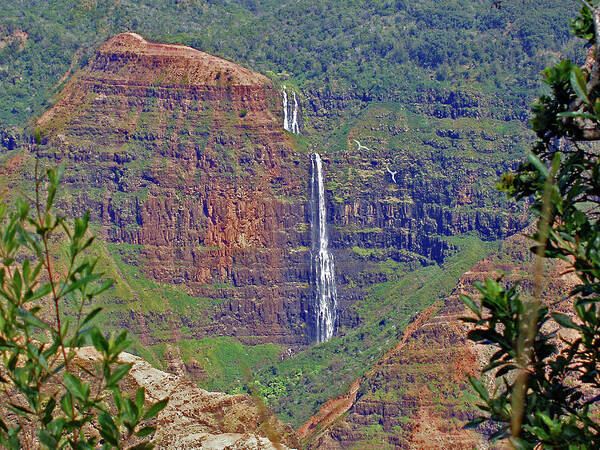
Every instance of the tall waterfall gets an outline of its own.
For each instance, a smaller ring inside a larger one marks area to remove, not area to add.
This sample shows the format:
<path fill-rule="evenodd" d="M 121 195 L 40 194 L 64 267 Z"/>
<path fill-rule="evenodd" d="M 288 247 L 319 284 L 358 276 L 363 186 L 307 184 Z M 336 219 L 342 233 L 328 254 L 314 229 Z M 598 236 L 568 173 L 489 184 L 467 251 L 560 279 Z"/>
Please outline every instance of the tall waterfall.
<path fill-rule="evenodd" d="M 299 124 L 298 119 L 299 114 L 298 113 L 299 107 L 295 92 L 293 92 L 293 104 L 289 101 L 288 97 L 287 92 L 284 85 L 282 103 L 284 115 L 284 129 L 292 133 L 299 134 L 300 132 Z"/>
<path fill-rule="evenodd" d="M 290 129 L 288 117 L 288 100 L 287 93 L 284 86 L 283 95 L 283 101 L 282 99 L 283 106 L 284 118 L 284 122 L 283 126 L 285 130 L 290 131 Z"/>
<path fill-rule="evenodd" d="M 319 153 L 312 153 L 311 158 L 312 169 L 311 178 L 311 282 L 313 289 L 313 299 L 312 306 L 309 310 L 313 315 L 309 319 L 312 324 L 312 339 L 318 343 L 328 341 L 334 333 L 337 310 L 337 296 L 335 280 L 335 271 L 333 255 L 329 252 L 323 175 L 322 170 L 322 162 Z"/>

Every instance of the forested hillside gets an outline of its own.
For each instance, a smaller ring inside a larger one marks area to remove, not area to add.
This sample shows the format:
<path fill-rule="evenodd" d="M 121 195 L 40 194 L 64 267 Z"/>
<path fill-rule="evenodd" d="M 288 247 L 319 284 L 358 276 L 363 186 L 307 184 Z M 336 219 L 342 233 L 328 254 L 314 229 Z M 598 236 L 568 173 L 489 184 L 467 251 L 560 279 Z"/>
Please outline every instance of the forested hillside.
<path fill-rule="evenodd" d="M 386 98 L 400 92 L 426 89 L 444 90 L 450 87 L 498 94 L 520 111 L 533 97 L 538 72 L 551 60 L 571 54 L 568 31 L 554 25 L 572 14 L 572 2 L 538 1 L 505 2 L 499 10 L 487 0 L 464 1 L 454 0 L 393 1 L 389 0 L 331 2 L 323 0 L 278 1 L 238 0 L 214 1 L 186 0 L 90 0 L 14 1 L 2 0 L 0 24 L 0 123 L 5 126 L 21 124 L 50 105 L 49 96 L 65 81 L 64 74 L 85 65 L 95 48 L 108 37 L 122 31 L 136 31 L 152 40 L 185 44 L 241 63 L 263 72 L 269 71 L 302 87 L 334 91 L 351 91 L 364 95 L 365 99 Z M 563 52 L 549 53 L 547 42 Z"/>

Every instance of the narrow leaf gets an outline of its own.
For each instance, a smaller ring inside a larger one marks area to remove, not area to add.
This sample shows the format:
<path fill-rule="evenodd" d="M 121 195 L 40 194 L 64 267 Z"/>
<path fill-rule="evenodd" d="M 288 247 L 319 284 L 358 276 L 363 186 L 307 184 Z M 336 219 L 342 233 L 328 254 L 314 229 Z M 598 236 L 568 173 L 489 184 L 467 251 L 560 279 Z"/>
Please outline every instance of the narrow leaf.
<path fill-rule="evenodd" d="M 460 295 L 460 298 L 463 303 L 472 311 L 479 317 L 480 317 L 480 313 L 479 308 L 475 302 L 468 296 L 464 295 Z"/>
<path fill-rule="evenodd" d="M 143 419 L 145 420 L 154 417 L 167 406 L 169 400 L 170 399 L 166 398 L 154 404 L 148 409 L 144 415 Z"/>
<path fill-rule="evenodd" d="M 117 384 L 129 371 L 134 364 L 131 363 L 121 365 L 114 370 L 110 376 L 106 381 L 108 389 Z"/>
<path fill-rule="evenodd" d="M 588 96 L 586 83 L 584 75 L 581 69 L 574 64 L 571 70 L 570 82 L 573 89 L 577 95 L 581 100 L 585 101 L 586 104 L 591 105 L 590 100 Z"/>
<path fill-rule="evenodd" d="M 581 329 L 581 327 L 573 322 L 571 318 L 564 314 L 558 313 L 553 313 L 551 314 L 554 320 L 562 326 L 566 328 L 575 329 Z"/>
<path fill-rule="evenodd" d="M 139 437 L 145 437 L 155 432 L 155 427 L 149 426 L 148 426 L 141 429 L 134 434 Z"/>
<path fill-rule="evenodd" d="M 94 317 L 103 309 L 100 307 L 98 307 L 94 309 L 89 313 L 87 315 L 84 319 L 81 325 L 82 326 L 86 325 L 89 322 L 94 319 Z"/>

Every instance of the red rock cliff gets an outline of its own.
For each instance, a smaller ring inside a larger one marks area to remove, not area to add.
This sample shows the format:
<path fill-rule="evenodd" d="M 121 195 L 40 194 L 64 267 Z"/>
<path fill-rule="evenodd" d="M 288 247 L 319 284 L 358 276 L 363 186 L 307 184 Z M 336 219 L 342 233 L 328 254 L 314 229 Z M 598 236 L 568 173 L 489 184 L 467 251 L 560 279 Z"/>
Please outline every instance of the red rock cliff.
<path fill-rule="evenodd" d="M 171 311 L 117 314 L 116 322 L 156 343 L 156 337 L 145 331 L 158 322 L 177 331 L 183 321 L 195 338 L 210 335 L 235 335 L 250 342 L 304 343 L 303 313 L 308 287 L 302 280 L 308 280 L 306 251 L 307 239 L 304 208 L 307 192 L 304 157 L 295 153 L 280 123 L 279 93 L 266 77 L 217 57 L 185 46 L 150 43 L 135 33 L 123 33 L 104 43 L 88 67 L 74 76 L 62 92 L 56 104 L 37 122 L 47 140 L 41 156 L 67 165 L 66 181 L 73 198 L 64 206 L 78 212 L 89 208 L 111 242 L 138 245 L 135 263 L 149 279 L 180 285 L 192 295 L 216 300 L 207 310 L 197 310 L 198 317 L 181 316 Z"/>

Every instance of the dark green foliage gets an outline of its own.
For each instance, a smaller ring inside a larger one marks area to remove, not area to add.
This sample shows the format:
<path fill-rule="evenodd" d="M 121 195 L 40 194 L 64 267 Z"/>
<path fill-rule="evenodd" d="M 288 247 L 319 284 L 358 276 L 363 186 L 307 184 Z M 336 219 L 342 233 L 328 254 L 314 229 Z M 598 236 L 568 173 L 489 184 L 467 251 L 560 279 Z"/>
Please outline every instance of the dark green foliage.
<path fill-rule="evenodd" d="M 71 221 L 54 213 L 53 208 L 63 169 L 46 170 L 46 185 L 39 176 L 36 163 L 35 195 L 33 199 L 18 199 L 12 212 L 5 201 L 0 204 L 0 359 L 0 388 L 3 392 L 0 408 L 0 444 L 7 448 L 21 448 L 32 439 L 31 433 L 37 430 L 37 438 L 46 448 L 95 448 L 100 444 L 94 436 L 84 433 L 95 420 L 105 448 L 123 448 L 133 435 L 143 437 L 154 433 L 154 427 L 145 426 L 144 421 L 153 417 L 166 405 L 166 400 L 145 407 L 145 390 L 139 388 L 134 399 L 123 396 L 119 384 L 132 366 L 118 362 L 118 355 L 130 344 L 126 331 L 106 337 L 92 322 L 101 309 L 90 307 L 95 297 L 112 287 L 112 280 L 103 281 L 96 267 L 98 261 L 84 256 L 95 239 L 88 234 L 88 214 Z M 86 368 L 76 363 L 76 351 L 90 342 L 102 356 L 98 367 Z M 53 251 L 58 240 L 66 242 L 66 256 L 60 259 Z M 63 312 L 66 304 L 79 312 L 69 317 Z M 141 441 L 142 448 L 150 448 L 150 442 Z M 42 308 L 52 312 L 52 317 L 42 313 Z M 105 395 L 112 392 L 112 402 Z"/>
<path fill-rule="evenodd" d="M 498 387 L 490 394 L 483 380 L 470 379 L 483 403 L 481 407 L 488 414 L 472 422 L 471 427 L 490 420 L 499 426 L 492 438 L 509 438 L 515 448 L 600 448 L 600 425 L 597 420 L 600 385 L 600 227 L 597 214 L 600 201 L 600 163 L 597 150 L 587 143 L 600 139 L 600 90 L 598 78 L 599 64 L 597 54 L 583 69 L 567 60 L 543 71 L 545 78 L 552 90 L 551 95 L 542 96 L 533 108 L 532 126 L 538 138 L 528 162 L 524 163 L 514 172 L 503 176 L 500 188 L 516 199 L 531 197 L 533 209 L 538 218 L 537 230 L 531 237 L 537 243 L 532 249 L 539 257 L 563 259 L 582 282 L 569 293 L 574 305 L 571 316 L 556 312 L 540 302 L 542 275 L 539 262 L 534 285 L 534 298 L 526 301 L 516 287 L 504 287 L 497 281 L 489 280 L 477 286 L 482 295 L 480 303 L 465 297 L 464 301 L 477 317 L 462 319 L 475 325 L 468 338 L 479 343 L 493 345 L 496 350 L 483 370 L 495 377 Z M 590 4 L 573 23 L 574 33 L 593 44 L 597 43 L 594 27 L 600 23 L 600 11 Z M 569 339 L 565 338 L 564 330 L 570 330 Z"/>
<path fill-rule="evenodd" d="M 465 3 L 457 0 L 424 0 L 416 2 L 382 0 L 333 2 L 322 0 L 261 0 L 251 5 L 242 0 L 215 2 L 147 0 L 141 1 L 125 0 L 93 1 L 67 0 L 35 1 L 24 2 L 1 1 L 0 38 L 9 44 L 0 49 L 0 124 L 20 124 L 49 105 L 47 100 L 66 71 L 84 66 L 93 55 L 94 48 L 111 35 L 125 31 L 135 31 L 150 39 L 189 45 L 280 76 L 283 81 L 290 77 L 302 88 L 314 88 L 328 92 L 351 92 L 366 100 L 396 97 L 397 93 L 429 89 L 444 93 L 448 83 L 470 89 L 479 85 L 489 92 L 508 99 L 520 109 L 535 87 L 529 80 L 549 61 L 543 51 L 549 42 L 565 44 L 569 38 L 567 30 L 555 27 L 556 22 L 571 13 L 569 2 L 541 1 L 510 1 L 499 10 L 486 1 Z M 13 36 L 21 30 L 28 34 L 24 42 Z M 575 26 L 582 34 L 587 32 L 584 23 Z"/>

